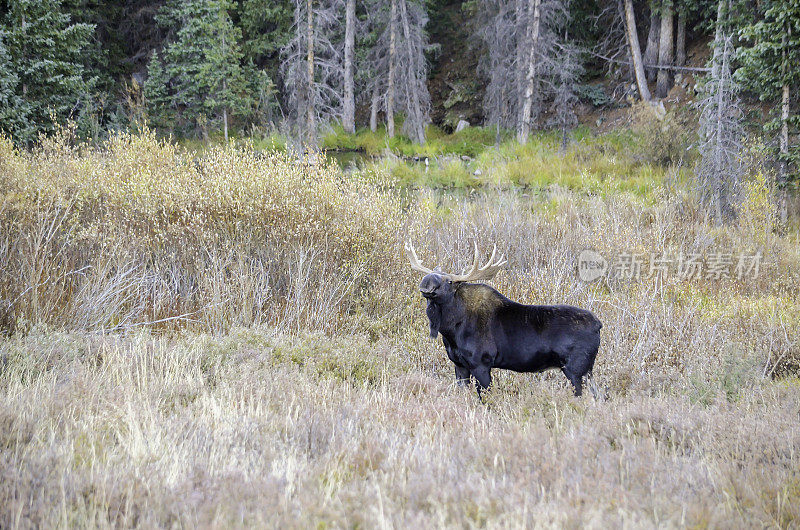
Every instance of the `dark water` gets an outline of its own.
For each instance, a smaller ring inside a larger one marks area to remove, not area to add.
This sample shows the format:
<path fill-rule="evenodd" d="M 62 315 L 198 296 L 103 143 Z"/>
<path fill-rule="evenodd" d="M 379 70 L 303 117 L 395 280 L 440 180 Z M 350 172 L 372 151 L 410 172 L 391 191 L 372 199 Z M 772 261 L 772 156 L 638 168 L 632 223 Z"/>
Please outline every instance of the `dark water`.
<path fill-rule="evenodd" d="M 325 154 L 326 157 L 333 160 L 344 170 L 350 169 L 354 167 L 363 167 L 364 163 L 376 160 L 379 157 L 368 155 L 364 152 L 356 151 L 326 151 Z"/>

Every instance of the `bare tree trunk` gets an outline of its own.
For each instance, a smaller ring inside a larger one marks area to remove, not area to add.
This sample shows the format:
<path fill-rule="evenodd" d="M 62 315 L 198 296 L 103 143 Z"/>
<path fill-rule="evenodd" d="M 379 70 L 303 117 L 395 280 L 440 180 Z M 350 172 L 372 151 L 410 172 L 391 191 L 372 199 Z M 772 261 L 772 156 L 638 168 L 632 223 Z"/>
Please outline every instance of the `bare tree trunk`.
<path fill-rule="evenodd" d="M 392 139 L 395 135 L 394 112 L 394 87 L 396 64 L 396 28 L 397 6 L 397 0 L 391 0 L 390 23 L 389 70 L 386 103 L 387 134 Z"/>
<path fill-rule="evenodd" d="M 370 128 L 371 132 L 376 132 L 377 128 L 377 121 L 378 109 L 380 100 L 379 93 L 379 86 L 376 81 L 374 85 L 371 101 L 370 122 Z"/>
<path fill-rule="evenodd" d="M 686 62 L 686 51 L 685 47 L 686 41 L 686 16 L 683 10 L 681 10 L 678 15 L 677 25 L 676 46 L 676 58 L 675 62 L 676 66 L 684 66 Z"/>
<path fill-rule="evenodd" d="M 518 103 L 521 98 L 524 88 L 525 77 L 526 53 L 526 47 L 530 34 L 530 27 L 527 22 L 526 11 L 526 0 L 515 0 L 515 19 L 517 27 L 516 33 L 517 37 L 516 48 L 516 58 L 515 62 L 516 70 L 515 78 L 516 82 L 515 86 Z M 525 28 L 521 26 L 525 20 Z"/>
<path fill-rule="evenodd" d="M 789 124 L 790 102 L 790 86 L 786 82 L 782 87 L 781 114 L 780 151 L 781 156 L 780 167 L 779 217 L 781 225 L 785 225 L 788 218 L 788 210 L 787 205 L 788 199 L 785 185 L 788 178 L 788 164 L 787 159 L 789 152 Z M 782 63 L 782 73 L 785 80 L 788 66 L 787 61 L 787 52 L 786 47 L 787 37 L 791 35 L 791 26 L 787 25 L 787 31 L 783 38 Z"/>
<path fill-rule="evenodd" d="M 540 14 L 541 0 L 529 0 L 529 12 L 532 16 L 530 19 L 530 38 L 528 42 L 529 49 L 527 54 L 525 84 L 520 106 L 521 110 L 517 123 L 517 139 L 519 143 L 526 143 L 530 132 L 530 117 L 533 99 L 533 94 L 535 82 L 536 66 L 536 52 L 539 38 Z"/>
<path fill-rule="evenodd" d="M 27 95 L 28 87 L 27 83 L 23 81 L 22 86 L 22 93 L 24 99 Z M 24 38 L 22 44 L 22 56 L 25 57 L 27 52 L 26 40 Z M 24 29 L 26 26 L 26 17 L 23 12 L 21 19 L 21 25 Z"/>
<path fill-rule="evenodd" d="M 673 22 L 674 12 L 671 2 L 665 1 L 662 7 L 660 37 L 658 64 L 663 68 L 658 69 L 657 78 L 656 97 L 661 98 L 666 97 L 671 87 L 671 74 L 670 70 L 662 67 L 672 66 L 673 56 Z"/>
<path fill-rule="evenodd" d="M 656 3 L 652 3 L 651 8 L 650 25 L 645 50 L 643 56 L 643 63 L 646 65 L 655 65 L 658 59 L 658 51 L 660 28 L 660 23 L 659 10 Z M 645 67 L 645 71 L 648 81 L 654 81 L 658 69 Z"/>
<path fill-rule="evenodd" d="M 723 42 L 723 32 L 722 28 L 727 16 L 727 0 L 718 0 L 718 6 L 713 53 L 712 64 L 712 77 L 717 79 L 719 74 L 718 71 Z"/>
<path fill-rule="evenodd" d="M 228 122 L 227 107 L 223 107 L 223 116 L 224 134 L 224 138 L 226 143 L 227 143 L 229 139 L 228 130 Z M 226 89 L 226 83 L 224 79 L 223 81 L 223 91 L 227 90 Z"/>
<path fill-rule="evenodd" d="M 789 131 L 788 126 L 790 106 L 790 88 L 788 84 L 784 84 L 782 88 L 781 119 L 780 150 L 781 155 L 788 155 L 789 137 Z"/>
<path fill-rule="evenodd" d="M 314 87 L 314 51 L 313 0 L 307 0 L 307 103 L 307 114 L 306 121 L 308 144 L 311 145 L 316 142 L 315 133 L 315 119 L 313 85 Z"/>
<path fill-rule="evenodd" d="M 226 144 L 229 138 L 228 133 L 228 124 L 227 107 L 223 105 L 223 117 L 224 137 Z M 226 80 L 227 79 L 223 78 L 222 85 L 223 93 L 227 92 L 226 91 Z M 225 50 L 225 37 L 223 32 L 222 40 L 223 54 Z"/>
<path fill-rule="evenodd" d="M 789 140 L 789 130 L 788 126 L 790 106 L 790 88 L 788 84 L 784 84 L 782 88 L 781 121 L 780 150 L 782 157 L 780 164 L 780 185 L 778 210 L 781 225 L 785 225 L 788 219 L 788 199 L 785 185 L 788 178 L 788 170 L 786 156 L 788 156 Z"/>
<path fill-rule="evenodd" d="M 407 116 L 407 119 L 412 119 L 414 128 L 414 141 L 422 144 L 425 140 L 425 135 L 424 126 L 422 122 L 422 112 L 419 101 L 419 95 L 416 90 L 411 90 L 409 95 L 410 99 L 410 113 L 414 116 Z M 406 5 L 407 0 L 400 0 L 401 12 L 401 17 L 403 28 L 403 32 L 410 58 L 414 56 L 412 49 L 411 36 L 408 20 Z"/>
<path fill-rule="evenodd" d="M 684 66 L 686 62 L 685 37 L 686 23 L 684 10 L 682 9 L 678 12 L 676 35 L 675 58 L 675 66 Z M 674 76 L 674 81 L 676 84 L 682 82 L 683 75 L 681 71 L 677 71 Z"/>
<path fill-rule="evenodd" d="M 784 83 L 782 87 L 781 110 L 780 155 L 781 153 L 781 184 L 784 183 L 788 172 L 786 158 L 789 151 L 789 124 L 790 102 L 790 87 L 788 83 Z M 787 30 L 782 39 L 782 53 L 781 74 L 784 79 L 786 79 L 787 70 L 789 66 L 787 63 L 787 36 L 791 35 L 791 28 L 787 23 Z"/>
<path fill-rule="evenodd" d="M 651 97 L 642 63 L 642 59 L 636 27 L 635 17 L 632 0 L 625 0 L 626 27 L 631 54 L 634 66 L 634 70 L 637 84 L 641 99 L 644 101 L 650 101 Z"/>
<path fill-rule="evenodd" d="M 344 89 L 343 112 L 342 124 L 345 131 L 351 134 L 355 132 L 355 125 L 354 116 L 355 112 L 354 93 L 353 65 L 354 47 L 355 21 L 355 0 L 347 0 L 346 7 L 345 41 L 344 52 Z"/>
<path fill-rule="evenodd" d="M 715 180 L 714 184 L 715 200 L 715 215 L 717 224 L 722 224 L 723 220 L 723 213 L 725 206 L 726 198 L 724 194 L 725 190 L 721 177 L 723 169 L 722 153 L 722 149 L 718 148 L 715 155 L 714 170 Z M 716 115 L 716 138 L 718 143 L 722 142 L 723 134 L 723 114 L 725 107 L 723 98 L 725 92 L 724 87 L 718 85 L 717 92 Z M 725 72 L 725 65 L 716 65 L 718 72 Z M 727 55 L 722 52 L 722 60 L 727 61 Z M 722 83 L 721 75 L 720 77 L 718 83 Z M 719 25 L 716 31 L 721 32 Z"/>
<path fill-rule="evenodd" d="M 626 81 L 631 82 L 635 82 L 635 74 L 634 63 L 632 57 L 631 50 L 630 46 L 626 46 L 625 49 L 626 55 L 626 59 L 628 64 L 627 75 Z M 617 6 L 618 12 L 620 19 L 624 21 L 626 20 L 625 7 L 622 0 L 617 0 Z M 626 35 L 627 37 L 627 30 Z"/>

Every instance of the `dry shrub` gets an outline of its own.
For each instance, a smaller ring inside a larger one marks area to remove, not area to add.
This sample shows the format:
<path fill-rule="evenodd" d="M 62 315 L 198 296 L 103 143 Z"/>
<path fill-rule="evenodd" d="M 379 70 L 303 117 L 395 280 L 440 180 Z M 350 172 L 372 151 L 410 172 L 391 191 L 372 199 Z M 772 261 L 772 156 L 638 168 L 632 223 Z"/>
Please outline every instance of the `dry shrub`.
<path fill-rule="evenodd" d="M 695 137 L 693 130 L 696 125 L 696 121 L 692 119 L 689 109 L 676 107 L 666 110 L 661 103 L 654 104 L 645 102 L 640 102 L 633 105 L 631 109 L 632 128 L 637 134 L 639 138 L 637 149 L 644 161 L 664 166 L 681 164 L 692 156 L 691 150 Z"/>
<path fill-rule="evenodd" d="M 792 236 L 764 238 L 762 230 L 711 226 L 690 192 L 659 188 L 655 204 L 625 192 L 598 198 L 554 186 L 538 195 L 491 189 L 466 194 L 419 189 L 397 193 L 362 180 L 359 174 L 345 176 L 335 167 L 314 157 L 296 159 L 286 154 L 259 154 L 246 145 L 213 149 L 201 155 L 185 153 L 147 133 L 112 137 L 100 150 L 72 144 L 67 137 L 47 141 L 35 152 L 19 152 L 4 143 L 0 237 L 2 321 L 6 331 L 25 331 L 38 324 L 70 329 L 99 330 L 130 329 L 141 326 L 223 332 L 233 327 L 266 324 L 288 331 L 314 329 L 342 335 L 361 329 L 372 337 L 425 335 L 423 303 L 415 293 L 418 278 L 409 273 L 401 250 L 404 239 L 413 238 L 424 262 L 457 271 L 472 261 L 472 240 L 499 243 L 511 266 L 493 282 L 506 294 L 525 303 L 568 303 L 593 309 L 604 323 L 603 357 L 636 376 L 628 383 L 643 386 L 656 370 L 692 371 L 698 359 L 720 359 L 721 344 L 741 343 L 761 361 L 765 375 L 789 373 L 798 365 L 798 288 L 800 256 Z M 764 263 L 757 278 L 679 279 L 583 283 L 575 275 L 575 258 L 585 248 L 594 248 L 609 259 L 624 253 L 710 256 L 719 252 L 737 255 L 761 252 Z M 753 196 L 754 223 L 764 193 Z"/>
<path fill-rule="evenodd" d="M 376 265 L 393 255 L 399 222 L 399 201 L 371 186 L 343 177 L 336 166 L 313 155 L 298 159 L 283 153 L 260 154 L 247 145 L 218 147 L 199 155 L 184 152 L 148 131 L 138 135 L 116 134 L 98 149 L 73 144 L 67 135 L 46 141 L 33 152 L 15 151 L 6 140 L 1 141 L 2 161 L 0 216 L 3 220 L 0 252 L 7 265 L 0 281 L 0 320 L 8 332 L 42 322 L 73 328 L 122 328 L 147 322 L 200 322 L 215 329 L 264 321 L 279 325 L 300 325 L 315 316 L 315 327 L 331 326 L 353 305 L 353 293 L 376 269 Z M 303 306 L 302 312 L 289 306 L 294 303 Z"/>
<path fill-rule="evenodd" d="M 31 152 L 19 152 L 0 139 L 0 319 L 11 336 L 0 339 L 0 526 L 158 527 L 349 526 L 490 527 L 539 526 L 797 526 L 797 416 L 800 411 L 800 253 L 795 232 L 761 238 L 759 230 L 711 225 L 693 195 L 677 185 L 657 187 L 652 198 L 624 191 L 596 195 L 550 184 L 537 193 L 482 188 L 468 193 L 385 189 L 386 180 L 347 175 L 316 159 L 257 153 L 247 146 L 218 148 L 195 157 L 147 134 L 113 137 L 98 150 L 72 143 L 68 131 Z M 494 241 L 511 263 L 491 284 L 524 303 L 567 303 L 592 309 L 605 325 L 594 375 L 607 401 L 574 400 L 561 373 L 519 374 L 498 370 L 485 405 L 469 390 L 457 389 L 442 344 L 429 340 L 424 305 L 400 247 L 411 237 L 423 262 L 457 272 L 471 262 L 473 238 L 484 248 Z M 621 253 L 713 254 L 762 252 L 764 263 L 756 278 L 579 281 L 575 257 L 589 247 L 610 259 Z"/>

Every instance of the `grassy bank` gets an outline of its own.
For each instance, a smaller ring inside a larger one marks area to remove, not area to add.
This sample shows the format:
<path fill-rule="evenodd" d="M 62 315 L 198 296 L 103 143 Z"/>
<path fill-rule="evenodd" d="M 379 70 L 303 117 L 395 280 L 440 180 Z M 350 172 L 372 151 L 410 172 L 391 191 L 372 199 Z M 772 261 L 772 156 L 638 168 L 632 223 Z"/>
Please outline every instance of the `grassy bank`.
<path fill-rule="evenodd" d="M 690 138 L 682 127 L 674 123 L 658 121 L 643 109 L 633 109 L 632 115 L 637 121 L 636 132 L 628 130 L 596 133 L 585 127 L 572 130 L 565 139 L 556 131 L 536 132 L 525 145 L 519 145 L 511 132 L 487 127 L 471 127 L 456 133 L 447 133 L 432 125 L 427 128 L 426 143 L 418 144 L 400 134 L 390 139 L 382 125 L 374 132 L 362 128 L 354 134 L 345 133 L 341 128 L 334 128 L 321 138 L 320 149 L 347 171 L 357 171 L 385 185 L 396 187 L 426 187 L 470 190 L 484 187 L 519 188 L 535 192 L 558 186 L 582 193 L 600 194 L 626 192 L 650 200 L 654 199 L 653 192 L 668 178 L 673 185 L 686 185 L 693 151 Z M 262 138 L 251 137 L 242 140 L 259 152 L 292 151 L 291 142 L 280 134 L 272 134 Z M 222 138 L 208 142 L 181 140 L 182 149 L 192 152 L 201 152 L 221 146 Z"/>
<path fill-rule="evenodd" d="M 460 161 L 532 180 L 527 185 L 486 182 L 466 194 L 419 183 L 405 187 L 380 163 L 348 173 L 329 161 L 232 145 L 193 153 L 146 134 L 115 137 L 100 147 L 77 145 L 64 135 L 26 152 L 0 141 L 0 493 L 0 526 L 243 526 L 263 524 L 506 526 L 597 524 L 791 527 L 800 521 L 799 432 L 795 427 L 800 407 L 800 249 L 795 230 L 777 225 L 769 207 L 769 187 L 750 175 L 739 221 L 724 227 L 710 222 L 684 172 L 641 161 L 622 135 L 618 148 L 600 147 L 613 139 L 578 139 L 556 160 L 559 145 L 541 137 L 522 147 L 505 144 Z M 471 261 L 472 239 L 506 253 L 510 266 L 492 282 L 502 293 L 525 303 L 567 303 L 591 309 L 604 324 L 595 374 L 606 400 L 573 399 L 561 374 L 524 375 L 500 372 L 485 405 L 470 390 L 456 389 L 442 346 L 429 340 L 424 307 L 401 247 L 410 237 L 424 263 L 458 271 Z M 620 278 L 583 282 L 576 275 L 576 257 L 589 247 L 613 262 L 622 255 L 694 256 L 708 264 L 719 254 L 762 256 L 758 274 L 684 277 L 677 274 Z"/>

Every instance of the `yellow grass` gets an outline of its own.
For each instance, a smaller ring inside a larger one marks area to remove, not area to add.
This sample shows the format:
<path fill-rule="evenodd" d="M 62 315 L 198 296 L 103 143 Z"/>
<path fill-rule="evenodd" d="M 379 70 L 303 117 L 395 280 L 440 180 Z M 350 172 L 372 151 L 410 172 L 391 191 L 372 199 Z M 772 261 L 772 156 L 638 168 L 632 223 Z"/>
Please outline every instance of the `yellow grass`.
<path fill-rule="evenodd" d="M 595 194 L 566 189 L 558 179 L 535 194 L 492 188 L 467 193 L 385 188 L 385 180 L 349 175 L 313 157 L 297 160 L 290 154 L 261 154 L 246 146 L 215 148 L 201 154 L 182 151 L 149 135 L 115 137 L 99 148 L 74 147 L 67 132 L 30 153 L 0 140 L 0 490 L 0 527 L 226 527 L 230 526 L 431 527 L 643 527 L 796 527 L 800 518 L 800 431 L 796 425 L 800 408 L 800 255 L 797 234 L 772 231 L 760 180 L 747 194 L 742 226 L 713 226 L 686 185 L 649 183 L 654 200 L 601 181 Z M 592 309 L 604 324 L 595 374 L 603 398 L 573 398 L 561 374 L 522 375 L 498 371 L 485 404 L 470 390 L 457 388 L 441 344 L 429 340 L 423 305 L 401 247 L 411 237 L 424 263 L 458 270 L 471 260 L 471 240 L 498 244 L 511 265 L 491 283 L 509 296 L 525 303 L 567 303 Z M 622 253 L 762 253 L 765 262 L 757 278 L 579 281 L 574 260 L 587 247 L 608 257 Z"/>

